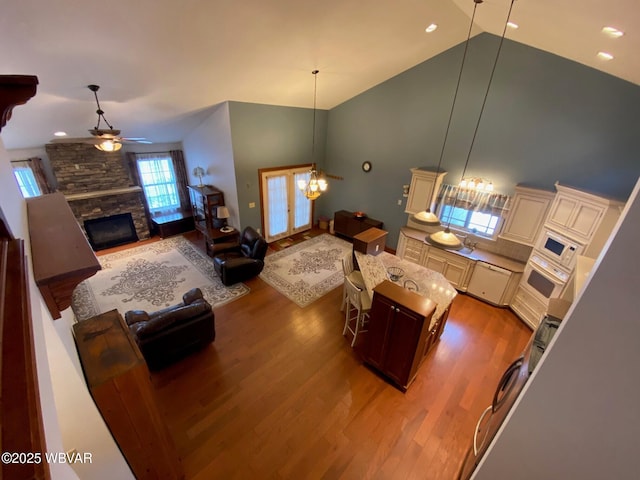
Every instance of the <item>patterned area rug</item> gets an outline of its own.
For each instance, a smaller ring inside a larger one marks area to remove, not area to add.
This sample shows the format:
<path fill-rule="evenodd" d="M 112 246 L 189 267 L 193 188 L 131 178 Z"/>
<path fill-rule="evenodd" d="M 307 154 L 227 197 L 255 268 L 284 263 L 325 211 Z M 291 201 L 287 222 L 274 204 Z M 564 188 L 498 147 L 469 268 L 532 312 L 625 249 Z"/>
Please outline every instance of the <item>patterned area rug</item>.
<path fill-rule="evenodd" d="M 278 252 L 268 255 L 265 259 L 265 266 L 260 276 L 265 281 L 301 307 L 305 307 L 335 288 L 342 285 L 343 279 L 341 260 L 346 254 L 352 251 L 352 245 L 348 242 L 328 234 L 323 234 Z"/>
<path fill-rule="evenodd" d="M 75 289 L 72 300 L 72 308 L 78 322 L 115 308 L 123 315 L 126 311 L 136 309 L 155 311 L 181 302 L 183 294 L 190 289 L 196 287 L 200 288 L 208 302 L 215 307 L 237 299 L 249 292 L 249 288 L 241 283 L 228 287 L 223 285 L 214 269 L 212 260 L 198 250 L 187 240 L 182 237 L 172 238 L 98 257 L 102 268 L 97 274 L 83 282 Z"/>

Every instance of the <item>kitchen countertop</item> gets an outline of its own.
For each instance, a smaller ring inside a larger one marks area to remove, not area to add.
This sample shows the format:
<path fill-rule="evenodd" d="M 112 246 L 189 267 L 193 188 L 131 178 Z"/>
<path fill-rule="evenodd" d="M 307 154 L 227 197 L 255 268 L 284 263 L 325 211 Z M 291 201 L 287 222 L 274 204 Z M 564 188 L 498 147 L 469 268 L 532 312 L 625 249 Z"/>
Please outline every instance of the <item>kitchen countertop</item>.
<path fill-rule="evenodd" d="M 393 283 L 400 285 L 434 301 L 437 305 L 432 321 L 437 320 L 451 303 L 458 293 L 442 274 L 408 261 L 386 252 L 382 252 L 375 256 L 355 251 L 356 260 L 362 274 L 368 294 L 373 298 L 373 289 L 385 280 L 390 280 L 387 272 L 388 268 L 393 266 L 403 268 L 404 276 Z M 412 281 L 414 285 L 405 284 L 406 279 Z"/>
<path fill-rule="evenodd" d="M 488 251 L 480 249 L 471 250 L 467 248 L 459 250 L 445 249 L 432 245 L 425 241 L 427 234 L 426 232 L 402 226 L 401 231 L 408 237 L 414 239 L 426 244 L 431 248 L 437 248 L 447 252 L 451 253 L 476 261 L 480 261 L 506 269 L 515 273 L 522 273 L 526 265 L 522 262 Z"/>

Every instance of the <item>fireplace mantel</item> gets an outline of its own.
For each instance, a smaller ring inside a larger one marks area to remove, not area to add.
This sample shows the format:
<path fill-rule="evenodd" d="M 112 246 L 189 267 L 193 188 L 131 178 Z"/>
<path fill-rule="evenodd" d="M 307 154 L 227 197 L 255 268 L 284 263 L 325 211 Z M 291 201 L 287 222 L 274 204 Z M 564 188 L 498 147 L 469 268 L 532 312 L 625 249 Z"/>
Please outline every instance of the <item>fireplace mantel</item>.
<path fill-rule="evenodd" d="M 93 191 L 67 195 L 64 196 L 67 201 L 75 201 L 88 199 L 93 198 L 97 198 L 114 195 L 119 195 L 138 192 L 142 192 L 142 188 L 139 186 L 134 186 L 130 187 L 120 188 L 114 189 Z"/>

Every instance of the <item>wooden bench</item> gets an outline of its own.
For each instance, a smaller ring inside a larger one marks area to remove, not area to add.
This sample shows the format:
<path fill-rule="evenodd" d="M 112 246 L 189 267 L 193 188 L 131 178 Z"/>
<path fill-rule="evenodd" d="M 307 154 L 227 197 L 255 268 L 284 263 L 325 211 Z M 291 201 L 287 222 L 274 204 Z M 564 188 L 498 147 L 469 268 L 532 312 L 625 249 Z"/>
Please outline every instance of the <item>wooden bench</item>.
<path fill-rule="evenodd" d="M 165 238 L 171 236 L 190 231 L 195 229 L 193 216 L 191 211 L 181 211 L 172 213 L 164 214 L 152 217 L 152 219 L 154 234 L 158 234 L 161 238 Z"/>

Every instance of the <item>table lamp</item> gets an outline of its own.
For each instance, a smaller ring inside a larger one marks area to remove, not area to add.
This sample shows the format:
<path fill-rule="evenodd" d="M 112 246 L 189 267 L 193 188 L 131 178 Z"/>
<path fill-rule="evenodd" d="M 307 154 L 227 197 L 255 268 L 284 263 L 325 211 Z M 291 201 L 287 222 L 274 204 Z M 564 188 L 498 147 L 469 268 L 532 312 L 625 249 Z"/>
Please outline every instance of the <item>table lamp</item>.
<path fill-rule="evenodd" d="M 227 226 L 227 219 L 230 215 L 228 208 L 224 206 L 218 206 L 216 213 L 216 217 L 214 220 L 214 226 L 217 228 L 221 228 Z"/>

